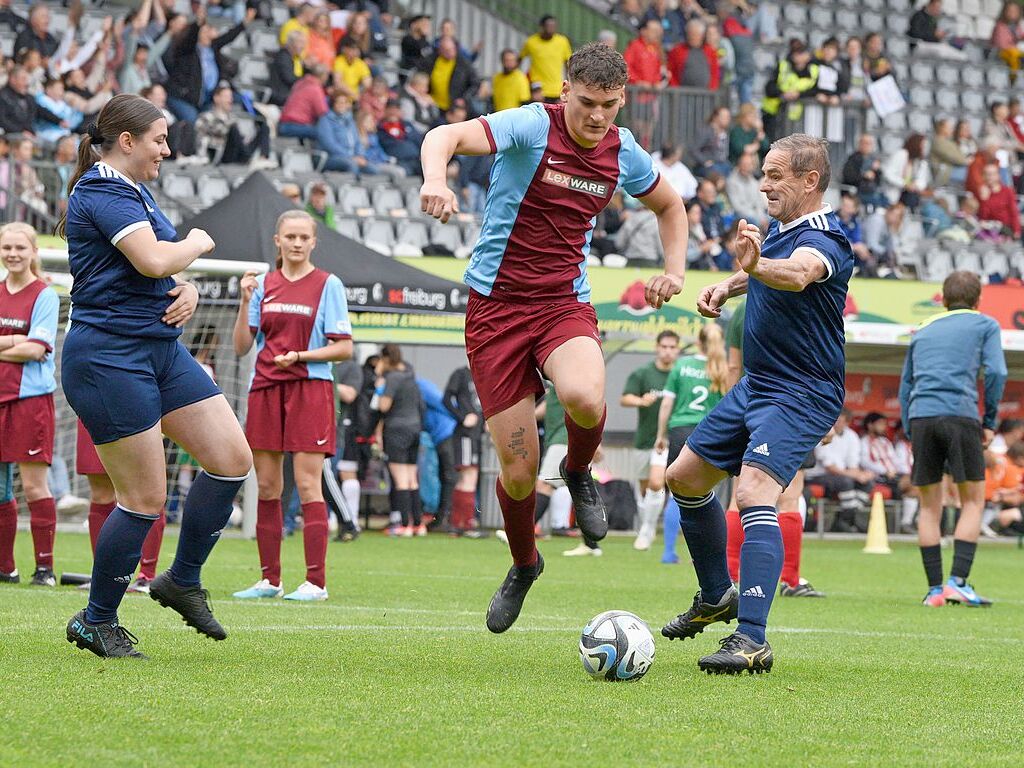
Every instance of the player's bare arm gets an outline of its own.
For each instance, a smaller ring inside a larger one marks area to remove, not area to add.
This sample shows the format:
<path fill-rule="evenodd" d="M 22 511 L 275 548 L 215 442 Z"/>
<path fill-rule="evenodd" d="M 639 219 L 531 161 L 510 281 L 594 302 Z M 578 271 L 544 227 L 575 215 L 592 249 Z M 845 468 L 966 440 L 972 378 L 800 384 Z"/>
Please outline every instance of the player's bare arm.
<path fill-rule="evenodd" d="M 682 290 L 685 276 L 686 253 L 688 237 L 688 226 L 685 209 L 681 199 L 664 178 L 661 178 L 651 193 L 640 199 L 643 204 L 655 213 L 665 257 L 665 269 L 663 274 L 652 277 L 648 282 L 645 289 L 645 300 L 651 307 L 658 309 Z"/>
<path fill-rule="evenodd" d="M 447 166 L 455 154 L 472 155 L 485 155 L 491 153 L 491 148 L 483 125 L 478 119 L 464 122 L 436 127 L 426 134 L 421 147 L 421 161 L 424 179 L 421 189 L 421 211 L 445 223 L 459 210 L 456 195 L 447 185 Z"/>
<path fill-rule="evenodd" d="M 351 359 L 353 350 L 353 343 L 351 339 L 339 339 L 317 349 L 293 350 L 277 356 L 273 360 L 279 368 L 286 368 L 298 363 L 319 362 L 336 362 Z"/>
<path fill-rule="evenodd" d="M 668 446 L 667 433 L 667 425 L 674 404 L 675 396 L 674 392 L 667 392 L 663 394 L 661 403 L 659 408 L 657 432 L 654 449 L 660 452 L 667 450 Z"/>
<path fill-rule="evenodd" d="M 623 394 L 620 398 L 620 405 L 623 407 L 630 407 L 634 408 L 647 407 L 654 404 L 657 399 L 657 395 L 649 392 L 643 395 L 629 394 Z"/>
<path fill-rule="evenodd" d="M 702 316 L 714 319 L 720 317 L 722 309 L 728 299 L 745 294 L 747 290 L 749 276 L 746 272 L 741 270 L 722 281 L 705 287 L 698 296 L 697 309 Z"/>
<path fill-rule="evenodd" d="M 127 235 L 118 241 L 116 246 L 125 256 L 136 270 L 145 277 L 156 278 L 170 277 L 184 270 L 200 256 L 213 250 L 216 245 L 208 233 L 200 229 L 192 229 L 183 241 L 178 242 L 158 241 L 152 227 L 144 227 Z"/>
<path fill-rule="evenodd" d="M 181 328 L 193 315 L 198 305 L 199 299 L 198 289 L 191 283 L 179 278 L 175 277 L 177 285 L 166 294 L 176 299 L 168 307 L 162 319 L 165 324 Z"/>
<path fill-rule="evenodd" d="M 249 326 L 248 317 L 248 308 L 253 293 L 257 286 L 257 273 L 253 271 L 246 271 L 240 282 L 240 297 L 239 308 L 233 332 L 233 343 L 235 354 L 241 356 L 247 353 L 251 349 L 255 337 Z"/>

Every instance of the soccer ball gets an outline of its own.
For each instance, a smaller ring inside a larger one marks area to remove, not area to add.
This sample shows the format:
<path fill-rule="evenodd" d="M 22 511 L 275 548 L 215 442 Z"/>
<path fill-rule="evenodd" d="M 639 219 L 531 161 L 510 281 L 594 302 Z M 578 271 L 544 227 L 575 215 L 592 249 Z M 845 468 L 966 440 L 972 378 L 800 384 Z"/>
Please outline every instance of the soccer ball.
<path fill-rule="evenodd" d="M 653 662 L 655 653 L 654 641 L 646 622 L 630 612 L 613 610 L 604 612 L 594 617 L 583 630 L 579 645 L 580 658 L 585 671 L 593 678 L 611 681 L 623 681 L 638 680 L 646 674 Z"/>

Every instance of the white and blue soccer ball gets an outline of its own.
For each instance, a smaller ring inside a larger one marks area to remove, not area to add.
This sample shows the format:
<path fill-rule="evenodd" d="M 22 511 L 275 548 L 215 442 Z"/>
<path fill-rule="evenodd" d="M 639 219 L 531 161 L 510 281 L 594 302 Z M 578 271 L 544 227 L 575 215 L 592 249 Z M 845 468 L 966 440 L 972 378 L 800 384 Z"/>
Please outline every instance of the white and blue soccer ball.
<path fill-rule="evenodd" d="M 584 670 L 593 678 L 611 681 L 629 681 L 641 679 L 650 668 L 654 660 L 655 650 L 654 640 L 647 624 L 634 614 L 624 611 L 614 610 L 604 612 L 594 617 L 584 628 L 580 638 L 579 651 Z"/>

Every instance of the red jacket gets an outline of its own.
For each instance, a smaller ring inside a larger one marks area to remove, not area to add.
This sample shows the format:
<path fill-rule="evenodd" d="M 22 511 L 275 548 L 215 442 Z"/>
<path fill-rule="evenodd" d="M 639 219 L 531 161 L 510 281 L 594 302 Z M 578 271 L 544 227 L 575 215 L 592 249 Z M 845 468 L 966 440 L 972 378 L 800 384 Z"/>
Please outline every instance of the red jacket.
<path fill-rule="evenodd" d="M 628 70 L 628 83 L 657 84 L 661 82 L 662 50 L 659 46 L 647 44 L 643 39 L 639 37 L 630 42 L 624 53 L 624 57 Z"/>
<path fill-rule="evenodd" d="M 680 86 L 682 73 L 686 65 L 690 50 L 685 42 L 681 42 L 671 49 L 668 56 L 668 67 L 672 86 Z M 720 70 L 717 53 L 710 45 L 704 44 L 703 51 L 708 61 L 710 77 L 709 90 L 717 90 L 720 83 Z"/>
<path fill-rule="evenodd" d="M 985 221 L 998 221 L 1011 230 L 1018 240 L 1021 235 L 1021 218 L 1017 208 L 1015 195 L 1007 185 L 1001 185 L 998 192 L 990 193 L 987 199 L 979 201 L 978 219 Z"/>
<path fill-rule="evenodd" d="M 310 73 L 301 78 L 293 85 L 290 93 L 282 108 L 280 122 L 295 123 L 306 125 L 315 125 L 321 116 L 327 113 L 328 109 L 326 93 L 318 77 Z"/>

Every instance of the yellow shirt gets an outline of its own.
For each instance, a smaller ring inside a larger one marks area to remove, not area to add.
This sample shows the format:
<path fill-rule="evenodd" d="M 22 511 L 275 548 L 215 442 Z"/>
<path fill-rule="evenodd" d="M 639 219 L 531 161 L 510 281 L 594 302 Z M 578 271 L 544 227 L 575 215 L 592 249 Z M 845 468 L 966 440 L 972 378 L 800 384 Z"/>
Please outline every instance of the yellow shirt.
<path fill-rule="evenodd" d="M 309 34 L 309 28 L 303 24 L 296 18 L 291 18 L 282 25 L 279 36 L 279 41 L 282 46 L 285 45 L 288 34 L 296 30 Z"/>
<path fill-rule="evenodd" d="M 524 72 L 517 68 L 510 73 L 500 72 L 494 75 L 492 83 L 494 110 L 499 111 L 520 106 L 530 101 L 530 83 Z"/>
<path fill-rule="evenodd" d="M 561 93 L 564 76 L 564 65 L 572 55 L 572 49 L 568 38 L 560 34 L 554 34 L 550 40 L 545 40 L 537 33 L 526 39 L 519 58 L 530 58 L 530 82 L 541 82 L 544 98 L 557 98 Z"/>
<path fill-rule="evenodd" d="M 371 77 L 371 72 L 364 60 L 358 57 L 350 64 L 344 56 L 340 55 L 336 57 L 333 68 L 336 73 L 340 74 L 342 80 L 355 95 L 359 95 L 362 83 L 367 79 Z"/>
<path fill-rule="evenodd" d="M 451 98 L 449 87 L 452 74 L 456 63 L 455 59 L 447 60 L 442 57 L 438 56 L 431 72 L 430 79 L 430 92 L 432 97 L 442 111 L 446 111 L 450 107 Z"/>

